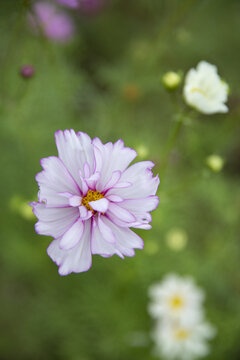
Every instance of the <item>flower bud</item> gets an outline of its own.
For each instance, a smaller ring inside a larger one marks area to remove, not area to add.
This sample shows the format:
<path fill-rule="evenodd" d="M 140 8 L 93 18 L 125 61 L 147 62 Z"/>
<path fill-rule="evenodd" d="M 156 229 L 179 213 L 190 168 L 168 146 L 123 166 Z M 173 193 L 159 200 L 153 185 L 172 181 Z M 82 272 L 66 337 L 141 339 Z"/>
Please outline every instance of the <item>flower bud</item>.
<path fill-rule="evenodd" d="M 172 91 L 177 89 L 181 83 L 182 79 L 182 77 L 181 73 L 177 72 L 170 71 L 166 73 L 165 73 L 162 78 L 162 82 L 166 89 Z"/>
<path fill-rule="evenodd" d="M 28 79 L 34 76 L 35 72 L 35 70 L 33 66 L 28 64 L 29 65 L 23 65 L 20 69 L 20 74 L 23 78 Z"/>
<path fill-rule="evenodd" d="M 209 168 L 213 171 L 216 172 L 220 172 L 222 169 L 224 165 L 224 159 L 221 157 L 217 155 L 211 155 L 206 158 L 206 163 Z"/>
<path fill-rule="evenodd" d="M 179 228 L 173 228 L 167 233 L 166 238 L 166 242 L 169 248 L 170 248 L 175 251 L 179 251 L 183 249 L 186 245 L 188 239 L 187 235 L 185 231 Z"/>

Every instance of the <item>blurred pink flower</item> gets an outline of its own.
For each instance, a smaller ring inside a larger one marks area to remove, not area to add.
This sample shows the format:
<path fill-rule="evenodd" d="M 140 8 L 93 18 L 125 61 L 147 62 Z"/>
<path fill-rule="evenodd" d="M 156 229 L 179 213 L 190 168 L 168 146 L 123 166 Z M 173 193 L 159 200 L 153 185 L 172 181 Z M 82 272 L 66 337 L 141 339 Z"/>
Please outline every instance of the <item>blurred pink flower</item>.
<path fill-rule="evenodd" d="M 151 229 L 151 217 L 150 212 L 158 206 L 158 199 L 155 195 L 159 184 L 158 176 L 154 177 L 151 170 L 154 165 L 151 161 L 144 161 L 136 163 L 128 167 L 137 154 L 133 149 L 124 146 L 124 142 L 120 139 L 115 143 L 103 144 L 99 138 L 91 139 L 87 134 L 80 132 L 76 133 L 72 130 L 59 131 L 55 135 L 58 152 L 58 157 L 52 156 L 41 160 L 43 171 L 37 174 L 36 179 L 39 185 L 38 202 L 30 203 L 38 220 L 35 227 L 37 233 L 52 236 L 54 239 L 47 250 L 48 254 L 59 267 L 59 275 L 66 275 L 72 272 L 81 272 L 89 270 L 92 264 L 92 254 L 98 254 L 104 257 L 109 257 L 115 254 L 121 257 L 135 255 L 134 248 L 143 249 L 143 240 L 129 228 Z"/>
<path fill-rule="evenodd" d="M 54 6 L 48 3 L 44 2 L 38 2 L 33 5 L 33 14 L 29 14 L 29 20 L 31 24 L 36 32 L 42 31 L 45 36 L 54 41 L 59 42 L 69 42 L 72 38 L 75 32 L 75 28 L 72 19 L 66 14 L 60 11 Z"/>
<path fill-rule="evenodd" d="M 56 2 L 60 4 L 68 7 L 77 9 L 77 8 L 86 13 L 94 13 L 96 12 L 102 7 L 106 0 L 55 0 Z"/>
<path fill-rule="evenodd" d="M 65 6 L 72 8 L 78 8 L 79 4 L 79 0 L 54 0 L 58 3 Z"/>

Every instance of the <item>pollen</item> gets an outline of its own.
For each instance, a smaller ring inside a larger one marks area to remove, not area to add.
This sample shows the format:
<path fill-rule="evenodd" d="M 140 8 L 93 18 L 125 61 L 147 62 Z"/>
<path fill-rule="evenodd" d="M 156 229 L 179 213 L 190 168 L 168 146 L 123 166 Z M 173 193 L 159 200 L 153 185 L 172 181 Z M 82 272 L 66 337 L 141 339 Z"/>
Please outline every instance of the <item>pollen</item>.
<path fill-rule="evenodd" d="M 175 332 L 175 337 L 179 340 L 183 340 L 187 339 L 190 335 L 190 332 L 184 329 L 180 329 Z"/>
<path fill-rule="evenodd" d="M 197 88 L 193 88 L 189 91 L 192 93 L 193 93 L 197 92 L 205 96 L 207 95 L 205 91 L 203 89 L 199 88 L 195 87 Z"/>
<path fill-rule="evenodd" d="M 182 306 L 183 308 L 184 302 L 184 301 L 181 296 L 177 295 L 173 297 L 172 297 L 169 302 L 170 302 L 170 305 L 172 309 L 177 310 L 181 308 Z"/>
<path fill-rule="evenodd" d="M 85 206 L 87 209 L 88 210 L 93 212 L 94 214 L 94 211 L 89 204 L 89 202 L 98 200 L 104 198 L 104 195 L 100 192 L 98 191 L 88 190 L 87 195 L 82 199 L 82 203 L 81 204 Z"/>

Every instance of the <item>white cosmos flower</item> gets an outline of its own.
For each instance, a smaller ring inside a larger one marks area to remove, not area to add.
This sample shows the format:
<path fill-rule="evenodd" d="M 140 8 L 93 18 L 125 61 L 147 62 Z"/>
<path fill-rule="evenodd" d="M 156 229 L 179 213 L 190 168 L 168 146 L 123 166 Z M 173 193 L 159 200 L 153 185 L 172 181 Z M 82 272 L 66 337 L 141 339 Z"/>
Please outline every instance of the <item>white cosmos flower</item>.
<path fill-rule="evenodd" d="M 191 360 L 199 358 L 204 357 L 209 353 L 209 346 L 206 340 L 213 338 L 216 332 L 216 331 L 209 323 L 205 322 L 200 322 L 195 324 L 189 325 L 183 325 L 177 322 L 171 321 L 158 321 L 153 333 L 152 336 L 155 343 L 155 350 L 157 354 L 161 356 L 165 359 L 173 360 L 177 359 L 182 360 Z"/>
<path fill-rule="evenodd" d="M 200 112 L 206 114 L 223 113 L 228 112 L 228 108 L 225 103 L 227 101 L 228 93 L 228 85 L 223 81 L 222 81 L 217 72 L 217 67 L 205 61 L 202 61 L 198 64 L 196 69 L 190 69 L 187 74 L 185 79 L 185 83 L 183 91 L 184 97 L 187 104 L 193 107 Z"/>
<path fill-rule="evenodd" d="M 169 274 L 164 278 L 162 282 L 156 284 L 150 287 L 149 291 L 149 295 L 152 301 L 149 306 L 149 312 L 154 318 L 161 319 L 171 319 L 180 320 L 185 323 L 194 323 L 202 318 L 202 304 L 204 297 L 204 292 L 194 284 L 194 280 L 190 277 L 183 277 L 173 274 Z"/>

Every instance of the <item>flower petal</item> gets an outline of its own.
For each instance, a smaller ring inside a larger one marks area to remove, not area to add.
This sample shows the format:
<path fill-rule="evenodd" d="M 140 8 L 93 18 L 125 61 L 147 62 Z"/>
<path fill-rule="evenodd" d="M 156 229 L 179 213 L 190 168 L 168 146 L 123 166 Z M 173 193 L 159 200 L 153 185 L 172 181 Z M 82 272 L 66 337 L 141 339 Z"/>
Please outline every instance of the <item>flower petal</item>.
<path fill-rule="evenodd" d="M 73 207 L 65 208 L 49 208 L 45 206 L 47 204 L 35 203 L 33 210 L 34 214 L 38 217 L 39 221 L 35 225 L 36 232 L 43 235 L 48 235 L 57 238 L 63 235 L 72 225 L 76 221 L 79 216 L 78 209 Z"/>
<path fill-rule="evenodd" d="M 69 250 L 64 250 L 60 249 L 59 244 L 59 239 L 52 242 L 47 249 L 47 253 L 56 264 L 59 265 L 59 274 L 64 276 L 70 274 L 72 271 L 77 273 L 87 271 L 91 267 L 92 263 L 92 259 L 90 245 L 90 230 L 91 222 L 89 221 L 85 223 L 84 232 L 82 236 L 81 240 L 73 249 Z"/>
<path fill-rule="evenodd" d="M 99 216 L 98 219 L 98 225 L 100 232 L 104 239 L 110 243 L 115 243 L 116 239 L 116 238 L 111 228 L 105 223 L 104 218 L 103 216 Z"/>
<path fill-rule="evenodd" d="M 77 244 L 81 239 L 84 229 L 84 224 L 79 218 L 72 226 L 68 231 L 66 231 L 62 238 L 60 240 L 59 247 L 62 249 L 67 250 L 71 249 L 77 245 Z"/>
<path fill-rule="evenodd" d="M 100 191 L 105 191 L 110 188 L 114 186 L 118 182 L 121 177 L 121 171 L 113 171 L 113 172 L 110 178 L 104 186 L 102 190 L 101 188 Z"/>
<path fill-rule="evenodd" d="M 109 205 L 109 201 L 105 198 L 104 198 L 94 201 L 89 202 L 89 204 L 92 208 L 94 210 L 99 212 L 104 213 L 107 211 Z"/>
<path fill-rule="evenodd" d="M 121 253 L 115 248 L 114 244 L 109 242 L 105 240 L 99 228 L 98 224 L 95 219 L 92 223 L 92 229 L 91 246 L 92 254 L 97 254 L 106 257 L 113 256 L 111 255 L 117 254 L 121 257 Z"/>
<path fill-rule="evenodd" d="M 108 213 L 109 213 L 118 219 L 124 222 L 129 223 L 137 221 L 133 214 L 131 214 L 128 210 L 121 207 L 122 206 L 117 205 L 114 203 L 110 203 Z"/>
<path fill-rule="evenodd" d="M 79 169 L 83 175 L 83 168 L 86 161 L 89 165 L 92 174 L 94 163 L 94 157 L 92 143 L 91 138 L 87 134 L 80 132 L 75 134 L 74 130 L 68 130 L 62 131 L 60 130 L 55 133 L 55 138 L 59 156 L 60 160 L 61 159 L 80 187 L 82 185 L 79 179 Z"/>
<path fill-rule="evenodd" d="M 75 196 L 71 196 L 69 199 L 69 205 L 73 207 L 79 207 L 81 205 L 82 197 L 77 195 L 73 195 Z"/>

